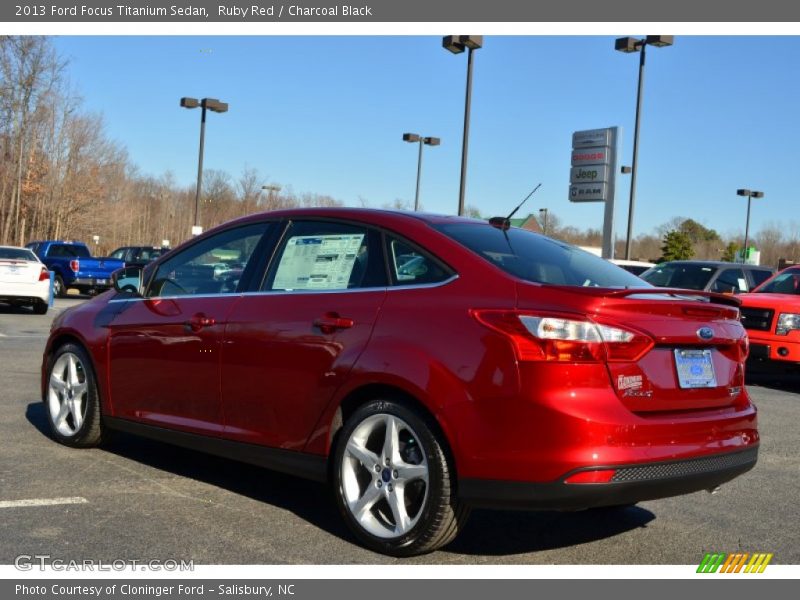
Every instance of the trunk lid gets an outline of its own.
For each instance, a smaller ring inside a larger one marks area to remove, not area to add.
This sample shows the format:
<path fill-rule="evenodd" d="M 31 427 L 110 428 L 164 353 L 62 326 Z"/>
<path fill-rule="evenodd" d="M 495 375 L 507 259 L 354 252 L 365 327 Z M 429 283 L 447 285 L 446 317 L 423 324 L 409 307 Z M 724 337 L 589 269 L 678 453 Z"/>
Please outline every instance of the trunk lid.
<path fill-rule="evenodd" d="M 747 341 L 744 329 L 739 321 L 739 301 L 731 297 L 713 293 L 663 288 L 617 289 L 560 287 L 520 285 L 520 309 L 541 310 L 543 296 L 560 296 L 559 310 L 583 315 L 596 323 L 644 334 L 653 340 L 653 347 L 634 361 L 610 361 L 606 363 L 612 386 L 625 407 L 638 413 L 703 410 L 728 407 L 735 403 L 743 388 L 743 363 Z"/>
<path fill-rule="evenodd" d="M 0 283 L 32 284 L 38 282 L 43 264 L 33 261 L 10 259 L 0 259 Z"/>

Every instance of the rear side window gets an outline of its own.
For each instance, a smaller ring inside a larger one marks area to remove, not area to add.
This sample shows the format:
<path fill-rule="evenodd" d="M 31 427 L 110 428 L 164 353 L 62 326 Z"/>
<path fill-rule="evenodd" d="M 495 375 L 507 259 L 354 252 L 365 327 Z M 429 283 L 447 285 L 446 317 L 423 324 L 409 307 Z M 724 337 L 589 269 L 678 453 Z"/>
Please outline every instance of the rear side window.
<path fill-rule="evenodd" d="M 748 291 L 748 285 L 742 269 L 738 268 L 734 269 L 724 269 L 719 275 L 712 285 L 710 291 L 724 293 L 739 293 Z"/>
<path fill-rule="evenodd" d="M 388 254 L 390 275 L 394 286 L 432 284 L 447 280 L 453 274 L 431 256 L 403 241 L 395 238 L 388 238 Z"/>
<path fill-rule="evenodd" d="M 484 224 L 457 223 L 436 226 L 438 230 L 447 235 L 506 272 L 521 279 L 542 284 L 593 287 L 649 287 L 649 285 L 634 275 L 603 259 L 571 245 L 524 230 L 513 227 L 506 231 Z"/>
<path fill-rule="evenodd" d="M 386 276 L 380 248 L 380 235 L 377 231 L 355 224 L 315 221 L 297 221 L 290 223 L 274 259 L 270 272 L 261 289 L 268 291 L 323 291 L 381 287 L 386 286 Z"/>

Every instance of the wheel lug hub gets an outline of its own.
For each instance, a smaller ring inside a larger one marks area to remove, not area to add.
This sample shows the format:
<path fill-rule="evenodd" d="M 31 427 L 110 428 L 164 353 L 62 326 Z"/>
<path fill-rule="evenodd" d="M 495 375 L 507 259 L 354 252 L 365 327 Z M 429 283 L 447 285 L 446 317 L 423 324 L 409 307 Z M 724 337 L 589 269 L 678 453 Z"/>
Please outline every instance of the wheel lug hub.
<path fill-rule="evenodd" d="M 387 488 L 389 492 L 393 492 L 394 487 L 393 486 L 390 482 L 387 486 Z"/>
<path fill-rule="evenodd" d="M 392 474 L 395 479 L 399 477 L 399 474 L 397 470 L 394 470 Z"/>
<path fill-rule="evenodd" d="M 377 483 L 377 487 L 380 488 L 382 487 L 383 483 L 381 480 L 378 480 Z"/>

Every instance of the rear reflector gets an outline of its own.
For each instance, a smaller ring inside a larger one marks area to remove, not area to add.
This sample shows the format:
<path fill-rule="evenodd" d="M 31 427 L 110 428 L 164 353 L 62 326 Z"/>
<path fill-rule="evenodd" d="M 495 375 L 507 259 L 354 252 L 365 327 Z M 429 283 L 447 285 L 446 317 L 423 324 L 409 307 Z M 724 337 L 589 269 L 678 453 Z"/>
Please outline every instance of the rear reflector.
<path fill-rule="evenodd" d="M 581 471 L 570 476 L 564 480 L 564 483 L 573 484 L 582 484 L 605 483 L 611 481 L 616 471 L 613 469 L 605 469 L 599 470 Z"/>
<path fill-rule="evenodd" d="M 649 336 L 617 325 L 602 324 L 587 320 L 548 315 L 548 316 L 512 311 L 474 310 L 473 314 L 477 320 L 486 326 L 507 336 L 514 346 L 518 360 L 523 361 L 587 362 L 622 361 L 636 361 L 651 349 L 655 343 Z"/>

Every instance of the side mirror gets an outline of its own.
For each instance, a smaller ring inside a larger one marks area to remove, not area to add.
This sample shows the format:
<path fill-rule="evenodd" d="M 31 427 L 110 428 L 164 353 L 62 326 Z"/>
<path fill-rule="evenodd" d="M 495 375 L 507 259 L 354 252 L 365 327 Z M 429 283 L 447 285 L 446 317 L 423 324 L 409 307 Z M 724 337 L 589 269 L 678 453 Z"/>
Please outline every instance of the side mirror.
<path fill-rule="evenodd" d="M 114 289 L 119 292 L 126 293 L 132 293 L 138 295 L 142 295 L 143 289 L 143 269 L 140 267 L 128 267 L 115 271 L 112 275 L 112 281 Z"/>

